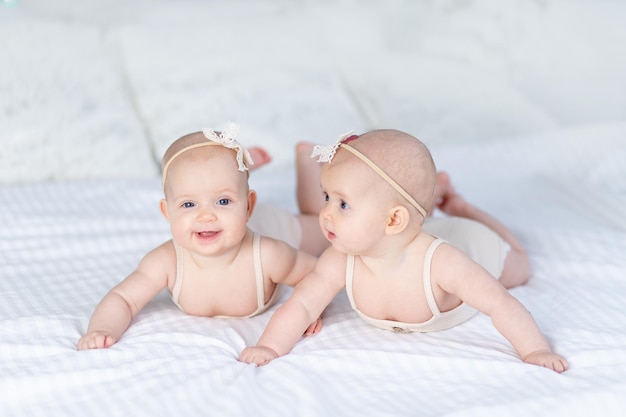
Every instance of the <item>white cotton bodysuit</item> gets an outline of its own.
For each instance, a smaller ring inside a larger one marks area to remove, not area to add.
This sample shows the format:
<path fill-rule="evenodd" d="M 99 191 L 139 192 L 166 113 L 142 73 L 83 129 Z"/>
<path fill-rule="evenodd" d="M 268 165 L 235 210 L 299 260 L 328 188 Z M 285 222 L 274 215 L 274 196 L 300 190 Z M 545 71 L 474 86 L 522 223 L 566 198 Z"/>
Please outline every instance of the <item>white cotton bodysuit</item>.
<path fill-rule="evenodd" d="M 423 275 L 424 291 L 429 308 L 433 315 L 431 319 L 421 323 L 407 323 L 381 319 L 377 319 L 367 316 L 357 308 L 353 295 L 354 256 L 348 256 L 346 268 L 346 292 L 352 307 L 365 322 L 377 327 L 397 332 L 429 332 L 445 330 L 462 323 L 474 316 L 477 310 L 464 303 L 449 311 L 440 312 L 433 294 L 430 274 L 433 254 L 441 243 L 449 243 L 461 250 L 482 266 L 496 278 L 500 277 L 506 256 L 509 250 L 509 245 L 490 229 L 480 223 L 465 218 L 444 217 L 446 218 L 428 218 L 423 226 L 424 230 L 438 237 L 431 244 L 427 250 L 424 258 Z"/>
<path fill-rule="evenodd" d="M 266 304 L 265 302 L 264 279 L 261 260 L 260 243 L 261 236 L 254 232 L 253 239 L 253 255 L 256 285 L 257 303 L 257 309 L 252 313 L 246 316 L 241 316 L 241 318 L 248 318 L 259 314 L 263 312 L 272 305 L 278 291 L 275 289 L 270 299 Z M 173 288 L 171 292 L 172 301 L 184 312 L 184 309 L 180 306 L 179 301 L 180 292 L 184 281 L 184 248 L 172 241 L 175 247 L 177 264 L 177 272 Z M 212 317 L 221 318 L 228 318 L 232 316 L 219 315 Z"/>

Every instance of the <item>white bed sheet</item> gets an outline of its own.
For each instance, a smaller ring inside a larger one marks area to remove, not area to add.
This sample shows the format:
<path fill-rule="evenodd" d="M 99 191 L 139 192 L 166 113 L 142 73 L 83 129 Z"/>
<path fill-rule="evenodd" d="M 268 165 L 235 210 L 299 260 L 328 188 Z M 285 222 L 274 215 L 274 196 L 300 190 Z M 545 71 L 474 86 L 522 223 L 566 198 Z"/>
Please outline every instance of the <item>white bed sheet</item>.
<path fill-rule="evenodd" d="M 342 292 L 325 312 L 323 332 L 299 342 L 290 354 L 260 368 L 235 360 L 242 347 L 255 342 L 275 308 L 250 320 L 188 317 L 176 308 L 165 293 L 158 296 L 138 315 L 120 341 L 110 349 L 76 352 L 75 343 L 86 328 L 92 309 L 106 291 L 133 269 L 144 252 L 168 237 L 168 229 L 157 208 L 161 193 L 158 180 L 100 180 L 9 186 L 0 188 L 0 407 L 2 416 L 144 415 L 157 416 L 184 415 L 277 416 L 386 415 L 393 416 L 623 415 L 626 410 L 626 257 L 626 221 L 622 215 L 626 200 L 626 125 L 619 124 L 556 132 L 483 146 L 457 145 L 432 149 L 440 169 L 450 171 L 461 192 L 505 221 L 519 235 L 530 254 L 534 274 L 528 285 L 511 290 L 534 315 L 554 349 L 569 359 L 571 370 L 561 374 L 523 363 L 484 315 L 448 331 L 426 334 L 397 334 L 367 326 L 351 309 Z M 256 187 L 265 201 L 280 203 L 286 191 L 276 182 Z"/>

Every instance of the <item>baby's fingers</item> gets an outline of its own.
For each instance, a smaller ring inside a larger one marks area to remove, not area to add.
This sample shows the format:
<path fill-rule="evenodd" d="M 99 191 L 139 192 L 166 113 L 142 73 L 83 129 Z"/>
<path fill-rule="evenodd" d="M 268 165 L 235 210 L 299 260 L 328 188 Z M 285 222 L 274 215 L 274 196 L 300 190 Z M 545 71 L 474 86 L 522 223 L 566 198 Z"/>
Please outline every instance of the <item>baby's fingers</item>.
<path fill-rule="evenodd" d="M 528 363 L 544 367 L 551 369 L 556 372 L 561 373 L 568 369 L 568 364 L 566 360 L 561 356 L 551 352 L 542 351 L 540 352 L 536 352 L 532 354 L 527 356 L 525 360 Z"/>
<path fill-rule="evenodd" d="M 107 334 L 101 333 L 93 333 L 84 336 L 80 339 L 77 345 L 78 350 L 93 349 L 108 348 L 113 345 L 116 341 L 114 338 Z"/>
<path fill-rule="evenodd" d="M 261 347 L 246 347 L 241 353 L 238 359 L 239 361 L 251 364 L 253 363 L 259 366 L 265 365 L 274 359 L 276 359 L 278 356 L 275 351 L 269 348 Z"/>
<path fill-rule="evenodd" d="M 308 327 L 304 334 L 304 336 L 308 336 L 316 334 L 320 332 L 322 327 L 322 321 L 321 317 L 320 317 L 313 323 Z"/>
<path fill-rule="evenodd" d="M 568 364 L 566 360 L 562 358 L 559 357 L 554 360 L 553 361 L 549 367 L 553 370 L 559 373 L 561 373 L 567 370 L 568 368 Z"/>

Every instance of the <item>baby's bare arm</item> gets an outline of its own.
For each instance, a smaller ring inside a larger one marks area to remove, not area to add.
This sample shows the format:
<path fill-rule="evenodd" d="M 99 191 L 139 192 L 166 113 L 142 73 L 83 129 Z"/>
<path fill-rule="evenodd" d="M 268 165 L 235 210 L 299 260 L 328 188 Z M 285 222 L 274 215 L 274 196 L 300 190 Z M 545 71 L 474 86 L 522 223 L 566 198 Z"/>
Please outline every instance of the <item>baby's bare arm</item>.
<path fill-rule="evenodd" d="M 270 279 L 276 283 L 281 283 L 292 287 L 299 283 L 304 277 L 314 269 L 317 259 L 309 254 L 294 248 L 282 241 L 264 237 L 262 240 L 263 247 L 262 252 L 264 266 L 263 270 L 270 275 Z M 321 331 L 322 325 L 321 316 L 318 319 L 309 325 L 304 334 L 306 336 L 317 334 Z"/>
<path fill-rule="evenodd" d="M 543 366 L 558 372 L 562 372 L 568 369 L 567 361 L 562 357 L 552 351 L 548 343 L 531 314 L 517 299 L 509 294 L 508 297 L 504 298 L 495 308 L 488 312 L 496 328 L 511 344 L 516 350 L 524 362 L 537 365 Z"/>
<path fill-rule="evenodd" d="M 109 291 L 96 307 L 90 321 L 86 334 L 80 338 L 77 344 L 78 350 L 103 348 L 107 348 L 116 343 L 129 326 L 132 319 L 158 292 L 167 286 L 167 275 L 163 263 L 167 258 L 167 254 L 158 248 L 143 258 L 137 269 L 128 276 L 119 284 Z"/>
<path fill-rule="evenodd" d="M 256 346 L 245 348 L 239 356 L 240 361 L 262 365 L 266 364 L 270 361 L 289 352 L 299 339 L 310 324 L 314 322 L 345 284 L 345 278 L 342 273 L 345 267 L 345 257 L 337 253 L 328 253 L 334 250 L 330 248 L 322 256 L 318 262 L 315 270 L 308 274 L 295 288 L 288 300 L 274 313 Z M 344 267 L 340 267 L 342 262 Z M 343 261 L 339 258 L 343 257 Z"/>
<path fill-rule="evenodd" d="M 433 277 L 435 281 L 444 291 L 454 294 L 466 303 L 490 317 L 495 327 L 511 344 L 525 362 L 547 367 L 561 373 L 567 369 L 567 361 L 559 355 L 553 353 L 548 343 L 530 312 L 493 277 L 487 271 L 450 245 L 442 245 L 435 255 L 433 262 Z"/>
<path fill-rule="evenodd" d="M 108 348 L 118 341 L 120 337 L 128 327 L 132 318 L 132 311 L 126 300 L 113 288 L 101 301 L 97 306 L 90 321 L 88 329 L 85 335 L 79 339 L 77 346 L 78 350 L 104 348 Z"/>
<path fill-rule="evenodd" d="M 289 352 L 293 346 L 301 338 L 303 333 L 312 320 L 311 315 L 305 305 L 296 300 L 298 296 L 295 292 L 299 290 L 297 286 L 291 297 L 274 313 L 256 346 L 244 348 L 237 360 L 248 363 L 254 363 L 259 366 L 267 364 L 272 360 Z M 305 284 L 305 279 L 301 284 Z"/>
<path fill-rule="evenodd" d="M 262 238 L 262 254 L 263 268 L 269 275 L 271 280 L 276 283 L 281 283 L 292 287 L 299 283 L 304 277 L 313 270 L 318 259 L 300 250 L 294 248 L 282 241 L 266 237 Z"/>

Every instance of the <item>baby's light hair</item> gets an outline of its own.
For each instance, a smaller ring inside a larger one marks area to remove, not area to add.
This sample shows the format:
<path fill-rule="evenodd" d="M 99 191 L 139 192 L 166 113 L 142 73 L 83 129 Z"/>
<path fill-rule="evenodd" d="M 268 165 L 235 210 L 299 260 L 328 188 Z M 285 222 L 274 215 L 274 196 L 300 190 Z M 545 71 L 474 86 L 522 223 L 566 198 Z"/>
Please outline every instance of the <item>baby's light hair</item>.
<path fill-rule="evenodd" d="M 236 152 L 236 157 L 239 171 L 248 171 L 248 166 L 255 164 L 245 147 L 234 139 L 240 127 L 229 121 L 226 125 L 223 132 L 216 132 L 210 129 L 205 129 L 201 132 L 195 132 L 184 136 L 178 139 L 171 144 L 166 151 L 161 161 L 162 179 L 162 183 L 164 188 L 167 178 L 168 168 L 175 159 L 187 151 L 206 146 L 222 146 Z"/>
<path fill-rule="evenodd" d="M 389 185 L 425 218 L 434 200 L 436 177 L 436 169 L 430 153 L 427 147 L 415 137 L 397 130 L 386 129 L 371 131 L 360 136 L 348 134 L 340 136 L 338 142 L 329 146 L 315 146 L 312 157 L 319 156 L 318 162 L 326 162 L 331 163 L 336 152 L 340 149 L 348 151 L 366 164 L 383 180 Z M 411 167 L 417 167 L 419 172 L 415 172 Z"/>

